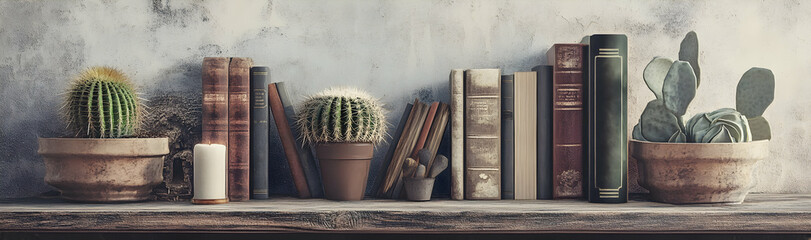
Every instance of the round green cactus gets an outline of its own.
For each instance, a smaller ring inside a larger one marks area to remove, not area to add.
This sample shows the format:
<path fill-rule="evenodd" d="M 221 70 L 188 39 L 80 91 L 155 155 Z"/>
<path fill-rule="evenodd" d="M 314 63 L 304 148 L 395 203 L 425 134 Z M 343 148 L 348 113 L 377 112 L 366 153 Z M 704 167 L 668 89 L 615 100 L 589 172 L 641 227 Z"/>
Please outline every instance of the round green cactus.
<path fill-rule="evenodd" d="M 81 73 L 74 79 L 69 91 L 62 110 L 68 124 L 68 128 L 78 137 L 103 138 L 114 138 L 131 136 L 140 125 L 139 118 L 141 108 L 133 86 L 130 82 L 128 77 L 118 70 L 110 67 L 91 67 Z"/>
<path fill-rule="evenodd" d="M 687 131 L 687 135 L 689 142 L 702 143 L 728 143 L 747 142 L 752 141 L 752 136 L 748 121 L 744 115 L 732 108 L 723 108 L 709 113 L 698 114 L 689 120 L 685 127 Z"/>
<path fill-rule="evenodd" d="M 365 92 L 354 88 L 330 88 L 307 98 L 302 104 L 299 109 L 296 123 L 304 142 L 315 143 L 340 142 L 367 142 L 375 144 L 382 141 L 386 133 L 387 125 L 382 107 L 378 100 Z"/>

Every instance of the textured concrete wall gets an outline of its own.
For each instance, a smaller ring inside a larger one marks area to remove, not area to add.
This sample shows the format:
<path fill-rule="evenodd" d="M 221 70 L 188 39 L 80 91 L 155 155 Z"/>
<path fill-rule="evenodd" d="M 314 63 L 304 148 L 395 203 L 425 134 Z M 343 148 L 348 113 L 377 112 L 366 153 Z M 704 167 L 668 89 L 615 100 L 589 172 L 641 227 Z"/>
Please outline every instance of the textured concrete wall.
<path fill-rule="evenodd" d="M 205 56 L 250 56 L 256 63 L 272 67 L 272 80 L 289 82 L 290 92 L 298 98 L 333 85 L 351 85 L 364 88 L 386 101 L 390 119 L 399 117 L 405 104 L 417 97 L 427 100 L 448 101 L 447 75 L 451 68 L 475 68 L 498 67 L 507 73 L 529 70 L 532 66 L 546 62 L 542 56 L 551 44 L 559 42 L 577 42 L 585 35 L 595 33 L 626 33 L 629 40 L 629 123 L 634 124 L 646 102 L 654 97 L 646 88 L 641 78 L 646 62 L 658 55 L 677 57 L 679 42 L 687 31 L 696 30 L 701 44 L 702 83 L 689 112 L 693 113 L 734 106 L 735 84 L 749 67 L 758 66 L 773 69 L 777 84 L 775 101 L 765 114 L 773 129 L 770 158 L 757 164 L 757 192 L 811 192 L 809 149 L 811 142 L 810 68 L 811 36 L 811 3 L 800 1 L 423 1 L 389 1 L 240 1 L 229 4 L 224 1 L 0 1 L 0 165 L 0 197 L 31 196 L 50 189 L 43 181 L 44 167 L 36 152 L 36 136 L 59 136 L 64 128 L 56 113 L 69 78 L 85 67 L 96 65 L 115 66 L 130 74 L 145 97 L 167 102 L 172 95 L 186 98 L 184 103 L 199 101 L 201 60 Z M 271 176 L 276 194 L 292 191 L 288 175 Z M 375 168 L 388 145 L 377 149 Z M 191 108 L 188 114 L 199 116 L 199 110 Z"/>

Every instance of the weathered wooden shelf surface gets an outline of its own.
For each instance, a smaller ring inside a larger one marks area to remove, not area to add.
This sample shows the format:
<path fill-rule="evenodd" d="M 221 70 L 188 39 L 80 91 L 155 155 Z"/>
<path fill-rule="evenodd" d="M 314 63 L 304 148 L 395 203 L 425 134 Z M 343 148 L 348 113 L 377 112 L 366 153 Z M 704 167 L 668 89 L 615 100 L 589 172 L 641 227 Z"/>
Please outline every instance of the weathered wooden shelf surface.
<path fill-rule="evenodd" d="M 170 232 L 212 231 L 223 232 L 282 232 L 409 233 L 474 233 L 478 232 L 553 233 L 793 233 L 811 233 L 811 194 L 750 194 L 744 203 L 739 205 L 674 205 L 635 200 L 625 204 L 593 204 L 577 200 L 475 201 L 436 200 L 428 202 L 412 202 L 385 200 L 369 200 L 353 202 L 338 202 L 319 199 L 304 200 L 288 198 L 232 203 L 221 205 L 193 205 L 187 202 L 152 202 L 117 204 L 87 204 L 69 203 L 54 199 L 14 199 L 0 200 L 0 231 L 39 231 Z"/>

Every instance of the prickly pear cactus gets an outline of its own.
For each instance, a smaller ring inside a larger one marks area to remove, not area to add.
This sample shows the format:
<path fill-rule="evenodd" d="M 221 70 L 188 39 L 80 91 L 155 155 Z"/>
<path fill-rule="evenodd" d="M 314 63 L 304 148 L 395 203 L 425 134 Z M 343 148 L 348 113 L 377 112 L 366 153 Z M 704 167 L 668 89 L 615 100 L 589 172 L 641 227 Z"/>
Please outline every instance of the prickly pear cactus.
<path fill-rule="evenodd" d="M 770 128 L 768 122 L 762 115 L 768 106 L 773 102 L 774 98 L 775 80 L 772 71 L 768 69 L 754 67 L 745 72 L 738 83 L 736 93 L 736 109 L 749 118 L 752 129 L 753 140 L 762 140 L 771 138 Z"/>
<path fill-rule="evenodd" d="M 649 63 L 646 67 L 643 72 L 643 78 L 647 85 L 649 89 L 653 92 L 657 99 L 663 99 L 662 89 L 666 76 L 672 65 L 674 61 L 671 59 L 664 57 L 655 57 Z"/>
<path fill-rule="evenodd" d="M 644 140 L 656 142 L 668 142 L 674 135 L 681 131 L 682 122 L 681 117 L 675 115 L 665 106 L 663 101 L 657 99 L 648 103 L 641 116 L 639 125 L 640 127 L 640 133 Z"/>
<path fill-rule="evenodd" d="M 312 143 L 341 142 L 367 142 L 376 144 L 383 140 L 387 127 L 384 113 L 378 100 L 365 92 L 354 88 L 331 88 L 307 98 L 300 107 L 296 122 L 304 141 Z"/>
<path fill-rule="evenodd" d="M 677 116 L 683 116 L 686 112 L 688 106 L 695 96 L 697 84 L 695 75 L 689 63 L 684 61 L 675 61 L 671 66 L 665 78 L 662 88 L 663 99 L 665 107 L 666 107 Z"/>
<path fill-rule="evenodd" d="M 699 54 L 699 46 L 698 42 L 697 35 L 694 31 L 690 31 L 681 42 L 680 47 L 679 56 L 679 60 L 689 62 L 696 76 L 697 87 L 700 84 L 700 74 L 701 70 L 698 62 Z"/>
<path fill-rule="evenodd" d="M 698 143 L 728 143 L 747 142 L 752 141 L 752 136 L 747 118 L 739 112 L 731 108 L 724 108 L 708 113 L 697 114 L 687 122 L 686 126 L 688 141 Z"/>
<path fill-rule="evenodd" d="M 91 67 L 80 74 L 74 79 L 66 98 L 63 109 L 63 114 L 67 120 L 69 129 L 78 137 L 103 138 L 114 138 L 131 136 L 140 125 L 139 118 L 141 108 L 133 86 L 126 75 L 116 69 L 108 67 Z"/>

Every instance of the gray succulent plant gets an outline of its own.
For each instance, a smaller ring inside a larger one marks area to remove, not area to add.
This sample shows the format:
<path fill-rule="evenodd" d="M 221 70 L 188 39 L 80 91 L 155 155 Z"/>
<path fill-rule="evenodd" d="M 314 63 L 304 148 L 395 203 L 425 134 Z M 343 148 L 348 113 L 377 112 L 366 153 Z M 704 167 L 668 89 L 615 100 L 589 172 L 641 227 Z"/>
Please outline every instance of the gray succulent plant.
<path fill-rule="evenodd" d="M 685 37 L 680 46 L 679 60 L 674 61 L 665 57 L 654 57 L 644 70 L 643 77 L 648 87 L 657 98 L 648 103 L 632 133 L 633 139 L 655 142 L 698 143 L 742 142 L 771 139 L 770 125 L 762 115 L 774 99 L 774 75 L 769 69 L 753 67 L 743 75 L 737 86 L 736 99 L 736 109 L 724 108 L 708 113 L 698 114 L 691 118 L 685 126 L 683 119 L 700 83 L 700 69 L 698 65 L 698 42 L 696 33 L 691 31 Z"/>

